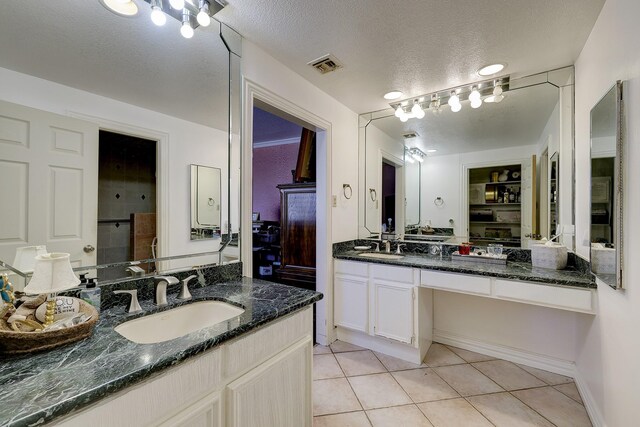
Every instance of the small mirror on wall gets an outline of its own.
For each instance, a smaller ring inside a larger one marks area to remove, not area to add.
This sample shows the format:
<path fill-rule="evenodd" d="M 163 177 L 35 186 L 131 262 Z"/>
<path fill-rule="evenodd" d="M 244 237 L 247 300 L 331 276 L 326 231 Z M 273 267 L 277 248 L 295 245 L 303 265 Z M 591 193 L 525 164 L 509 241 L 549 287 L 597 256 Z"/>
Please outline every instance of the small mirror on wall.
<path fill-rule="evenodd" d="M 215 239 L 221 237 L 221 169 L 199 165 L 190 165 L 191 177 L 191 225 L 190 236 L 191 240 Z"/>
<path fill-rule="evenodd" d="M 614 289 L 623 288 L 622 274 L 623 270 L 622 260 L 623 248 L 622 194 L 623 158 L 623 84 L 619 80 L 591 110 L 591 203 L 590 252 L 591 268 L 596 277 Z"/>

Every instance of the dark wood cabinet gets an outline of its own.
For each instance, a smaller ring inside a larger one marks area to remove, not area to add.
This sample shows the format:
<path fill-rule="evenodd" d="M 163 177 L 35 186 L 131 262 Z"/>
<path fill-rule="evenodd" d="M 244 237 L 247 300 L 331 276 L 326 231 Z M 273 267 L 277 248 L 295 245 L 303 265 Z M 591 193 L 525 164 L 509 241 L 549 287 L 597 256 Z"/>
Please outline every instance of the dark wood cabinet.
<path fill-rule="evenodd" d="M 289 285 L 315 290 L 316 266 L 316 190 L 315 183 L 297 183 L 295 184 L 282 184 L 277 186 L 280 191 L 281 209 L 281 266 L 275 273 L 278 281 Z"/>

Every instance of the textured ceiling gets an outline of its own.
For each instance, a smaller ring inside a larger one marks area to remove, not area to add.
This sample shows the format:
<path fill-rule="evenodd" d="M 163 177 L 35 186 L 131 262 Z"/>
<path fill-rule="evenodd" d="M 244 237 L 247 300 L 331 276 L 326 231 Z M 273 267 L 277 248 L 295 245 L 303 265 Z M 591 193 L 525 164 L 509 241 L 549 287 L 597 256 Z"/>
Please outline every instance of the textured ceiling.
<path fill-rule="evenodd" d="M 574 64 L 605 0 L 454 0 L 346 0 L 338 1 L 316 0 L 282 0 L 262 1 L 228 0 L 228 6 L 218 15 L 220 19 L 320 88 L 359 114 L 388 107 L 381 95 L 392 89 L 402 90 L 407 97 L 414 96 L 478 80 L 475 71 L 482 66 L 494 62 L 505 62 L 509 65 L 505 71 L 515 77 Z M 327 53 L 332 53 L 344 64 L 344 68 L 323 76 L 305 64 Z"/>
<path fill-rule="evenodd" d="M 434 149 L 438 151 L 428 156 L 444 155 L 537 144 L 542 133 L 559 99 L 558 89 L 553 85 L 545 84 L 505 92 L 505 99 L 499 103 L 484 103 L 479 109 L 472 109 L 467 102 L 463 102 L 463 109 L 455 114 L 446 106 L 440 114 L 436 115 L 428 111 L 423 119 L 411 119 L 404 123 L 394 116 L 374 120 L 368 125 L 377 127 L 394 139 L 410 147 L 416 146 L 422 150 Z M 420 136 L 405 141 L 401 136 L 410 131 L 416 131 Z"/>
<path fill-rule="evenodd" d="M 191 121 L 222 129 L 227 128 L 228 54 L 218 34 L 218 24 L 214 23 L 207 30 L 198 29 L 191 40 L 184 39 L 179 32 L 179 22 L 168 18 L 165 27 L 157 27 L 151 23 L 149 6 L 141 0 L 136 0 L 140 8 L 140 14 L 133 18 L 124 18 L 107 11 L 97 0 L 29 1 L 2 1 L 0 16 L 0 67 L 6 68 L 56 82 Z"/>

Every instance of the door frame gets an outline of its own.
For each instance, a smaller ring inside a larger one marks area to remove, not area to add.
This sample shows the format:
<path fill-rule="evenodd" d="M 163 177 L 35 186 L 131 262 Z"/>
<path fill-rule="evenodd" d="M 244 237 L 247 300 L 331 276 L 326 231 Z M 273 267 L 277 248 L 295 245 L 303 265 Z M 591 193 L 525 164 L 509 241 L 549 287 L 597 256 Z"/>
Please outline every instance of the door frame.
<path fill-rule="evenodd" d="M 252 233 L 252 173 L 253 109 L 256 101 L 266 104 L 288 115 L 290 120 L 316 129 L 316 266 L 316 291 L 324 293 L 324 298 L 316 304 L 316 342 L 326 345 L 335 340 L 335 332 L 333 324 L 333 303 L 331 216 L 331 160 L 332 126 L 330 122 L 304 109 L 247 78 L 243 78 L 243 94 L 241 152 L 241 163 L 240 246 L 241 259 L 243 264 L 243 276 L 252 277 L 253 265 L 251 237 Z"/>
<path fill-rule="evenodd" d="M 135 137 L 156 141 L 156 223 L 157 247 L 156 258 L 168 256 L 169 240 L 170 236 L 169 227 L 170 222 L 169 195 L 169 133 L 162 132 L 104 118 L 71 111 L 68 116 L 88 121 L 98 125 L 99 131 L 102 130 Z"/>

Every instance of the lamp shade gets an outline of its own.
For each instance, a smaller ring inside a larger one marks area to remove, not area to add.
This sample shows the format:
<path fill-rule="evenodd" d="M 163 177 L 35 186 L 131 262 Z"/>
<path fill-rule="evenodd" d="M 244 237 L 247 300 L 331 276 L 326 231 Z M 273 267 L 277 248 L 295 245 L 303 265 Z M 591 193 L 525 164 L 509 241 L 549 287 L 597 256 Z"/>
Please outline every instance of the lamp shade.
<path fill-rule="evenodd" d="M 12 266 L 18 270 L 25 272 L 33 272 L 35 264 L 35 260 L 36 256 L 40 255 L 47 254 L 46 246 L 42 245 L 37 246 L 33 246 L 21 247 L 16 249 L 16 255 L 13 262 Z"/>
<path fill-rule="evenodd" d="M 50 253 L 36 256 L 33 276 L 24 290 L 25 293 L 32 294 L 55 293 L 70 289 L 78 285 L 81 281 L 75 276 L 70 263 L 70 255 L 67 253 Z"/>

